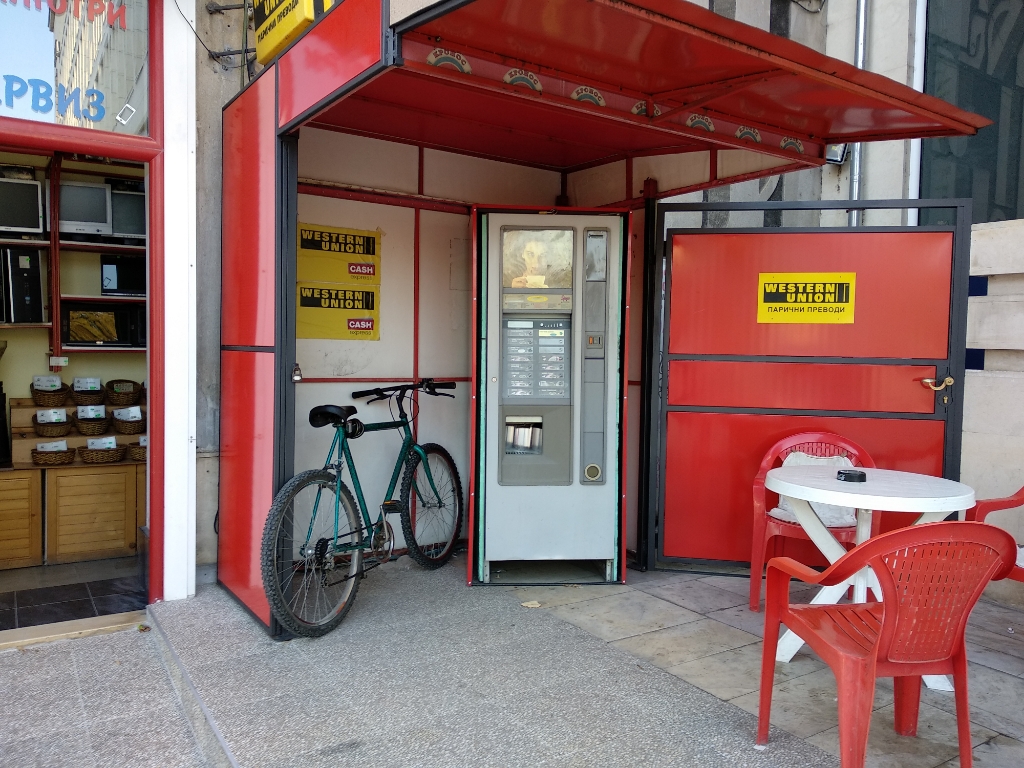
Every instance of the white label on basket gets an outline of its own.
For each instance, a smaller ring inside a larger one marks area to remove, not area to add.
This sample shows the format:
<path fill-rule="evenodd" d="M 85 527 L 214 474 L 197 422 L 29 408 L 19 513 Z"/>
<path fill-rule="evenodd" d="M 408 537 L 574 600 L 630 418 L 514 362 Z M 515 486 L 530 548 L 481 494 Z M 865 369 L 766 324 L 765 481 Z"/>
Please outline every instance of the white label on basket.
<path fill-rule="evenodd" d="M 78 392 L 87 391 L 99 391 L 101 388 L 100 378 L 87 377 L 75 377 L 73 381 L 73 389 Z"/>
<path fill-rule="evenodd" d="M 38 391 L 56 391 L 60 389 L 62 385 L 60 376 L 54 375 L 33 376 L 33 388 Z"/>
<path fill-rule="evenodd" d="M 139 438 L 139 441 L 140 447 L 148 447 L 148 436 L 144 435 Z"/>
<path fill-rule="evenodd" d="M 105 405 L 86 405 L 86 406 L 77 406 L 77 416 L 79 419 L 102 418 L 106 417 Z"/>
<path fill-rule="evenodd" d="M 67 420 L 67 414 L 65 409 L 50 409 L 46 410 L 36 410 L 36 421 L 41 424 L 48 423 L 65 423 Z"/>
<path fill-rule="evenodd" d="M 113 412 L 115 418 L 122 421 L 142 421 L 142 414 L 140 406 L 131 406 L 131 407 L 116 409 Z"/>
<path fill-rule="evenodd" d="M 117 382 L 110 385 L 115 393 L 130 394 L 134 392 L 135 388 L 135 383 L 126 381 L 124 382 Z"/>
<path fill-rule="evenodd" d="M 109 437 L 93 438 L 87 439 L 87 449 L 113 449 L 117 447 L 116 438 L 112 436 L 108 436 Z"/>
<path fill-rule="evenodd" d="M 65 440 L 60 440 L 57 441 L 36 444 L 36 450 L 40 452 L 56 452 L 68 450 L 67 441 Z"/>

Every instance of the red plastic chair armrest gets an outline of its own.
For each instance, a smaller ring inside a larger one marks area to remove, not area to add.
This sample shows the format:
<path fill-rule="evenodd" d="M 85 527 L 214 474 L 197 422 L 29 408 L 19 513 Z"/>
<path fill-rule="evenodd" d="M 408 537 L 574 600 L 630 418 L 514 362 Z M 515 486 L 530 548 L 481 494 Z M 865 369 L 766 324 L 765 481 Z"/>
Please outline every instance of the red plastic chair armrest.
<path fill-rule="evenodd" d="M 794 577 L 806 583 L 818 584 L 828 571 L 823 572 L 819 572 L 788 557 L 776 557 L 768 561 L 768 569 L 769 579 L 772 569 L 786 573 L 788 577 Z"/>
<path fill-rule="evenodd" d="M 996 511 L 1024 506 L 1024 488 L 1022 488 L 1015 494 L 1008 497 L 997 499 L 989 499 L 978 501 L 975 506 L 967 511 L 965 518 L 968 521 L 984 522 L 985 518 L 992 512 Z"/>

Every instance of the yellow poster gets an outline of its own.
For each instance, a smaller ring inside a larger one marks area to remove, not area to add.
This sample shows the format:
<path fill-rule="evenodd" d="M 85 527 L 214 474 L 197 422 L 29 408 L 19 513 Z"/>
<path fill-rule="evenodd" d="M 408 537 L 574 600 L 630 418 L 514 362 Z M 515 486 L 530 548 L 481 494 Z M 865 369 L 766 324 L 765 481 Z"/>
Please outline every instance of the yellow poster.
<path fill-rule="evenodd" d="M 354 340 L 380 340 L 379 317 L 379 286 L 335 283 L 317 283 L 300 281 L 297 285 L 296 324 L 296 338 Z"/>
<path fill-rule="evenodd" d="M 759 273 L 757 323 L 853 324 L 854 320 L 856 273 Z"/>
<path fill-rule="evenodd" d="M 381 231 L 368 231 L 298 223 L 297 280 L 302 281 L 326 283 L 360 283 L 380 285 L 380 275 Z"/>

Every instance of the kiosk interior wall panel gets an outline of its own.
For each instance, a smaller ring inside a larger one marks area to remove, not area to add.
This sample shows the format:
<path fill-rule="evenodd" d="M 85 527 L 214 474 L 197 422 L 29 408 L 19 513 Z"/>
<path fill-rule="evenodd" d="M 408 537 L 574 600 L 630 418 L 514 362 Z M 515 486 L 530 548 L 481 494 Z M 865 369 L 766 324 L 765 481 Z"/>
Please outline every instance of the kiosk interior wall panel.
<path fill-rule="evenodd" d="M 665 475 L 664 498 L 664 550 L 665 556 L 749 562 L 752 530 L 752 481 L 767 450 L 782 437 L 804 431 L 829 431 L 848 437 L 866 448 L 878 467 L 942 476 L 944 422 L 931 420 L 670 412 L 667 421 L 666 450 L 671 460 Z M 883 530 L 909 525 L 911 516 L 888 513 L 883 515 Z"/>
<path fill-rule="evenodd" d="M 423 195 L 461 201 L 473 204 L 521 205 L 552 206 L 561 189 L 561 177 L 558 172 L 425 148 L 423 155 Z"/>
<path fill-rule="evenodd" d="M 465 216 L 423 210 L 420 215 L 419 328 L 419 375 L 438 378 L 470 376 L 470 342 L 472 270 L 470 240 L 470 218 Z"/>
<path fill-rule="evenodd" d="M 418 148 L 412 145 L 326 130 L 304 127 L 300 133 L 298 168 L 298 178 L 346 184 L 354 186 L 412 194 L 416 194 L 418 187 Z"/>
<path fill-rule="evenodd" d="M 795 356 L 945 359 L 949 322 L 952 251 L 952 232 L 892 233 L 864 232 L 823 233 L 768 233 L 757 238 L 742 234 L 675 235 L 673 239 L 671 286 L 672 298 L 669 352 L 675 354 L 791 355 Z M 854 324 L 782 324 L 757 322 L 758 274 L 763 273 L 856 272 Z"/>
<path fill-rule="evenodd" d="M 685 153 L 638 156 L 633 159 L 632 196 L 637 197 L 642 194 L 644 179 L 653 178 L 657 180 L 659 190 L 674 190 L 710 182 L 710 163 L 711 153 L 707 151 Z"/>
<path fill-rule="evenodd" d="M 793 161 L 787 158 L 774 156 L 743 150 L 722 150 L 717 151 L 717 175 L 719 179 L 735 176 L 743 175 L 791 164 Z"/>
<path fill-rule="evenodd" d="M 264 622 L 270 624 L 270 614 L 262 583 L 260 557 L 263 529 L 273 497 L 274 455 L 274 355 L 262 352 L 221 351 L 221 387 L 226 396 L 221 399 L 220 439 L 221 443 L 219 488 L 220 534 L 218 538 L 218 579 Z"/>
<path fill-rule="evenodd" d="M 467 382 L 459 382 L 455 390 L 446 391 L 455 395 L 455 399 L 420 395 L 418 401 L 421 410 L 417 432 L 420 443 L 433 442 L 439 443 L 447 449 L 454 460 L 462 482 L 464 507 L 463 526 L 464 532 L 467 524 L 470 462 L 469 457 L 470 410 L 471 383 Z"/>
<path fill-rule="evenodd" d="M 414 210 L 407 208 L 300 194 L 298 207 L 300 223 L 369 230 L 382 229 L 380 292 L 380 341 L 372 342 L 358 340 L 296 339 L 296 357 L 305 378 L 327 378 L 346 377 L 403 379 L 413 376 L 413 320 Z"/>
<path fill-rule="evenodd" d="M 567 193 L 570 205 L 580 207 L 596 207 L 620 201 L 627 197 L 626 179 L 627 175 L 627 164 L 624 159 L 567 174 Z"/>
<path fill-rule="evenodd" d="M 325 99 L 340 87 L 367 70 L 381 60 L 382 18 L 381 0 L 345 0 L 279 58 L 279 126 L 286 125 Z"/>
<path fill-rule="evenodd" d="M 276 161 L 277 141 L 274 117 L 275 101 L 274 71 L 265 72 L 223 112 L 222 267 L 221 343 L 225 345 L 273 347 L 275 342 Z"/>

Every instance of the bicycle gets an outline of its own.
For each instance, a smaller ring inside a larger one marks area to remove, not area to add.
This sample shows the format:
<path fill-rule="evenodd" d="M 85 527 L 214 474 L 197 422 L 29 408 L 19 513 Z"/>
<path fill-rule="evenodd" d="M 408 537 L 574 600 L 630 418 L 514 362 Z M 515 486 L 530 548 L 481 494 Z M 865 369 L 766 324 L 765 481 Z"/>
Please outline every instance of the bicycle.
<path fill-rule="evenodd" d="M 433 396 L 455 397 L 436 390 L 456 388 L 454 382 L 438 382 L 423 378 L 417 383 L 352 392 L 353 399 L 371 398 L 368 403 L 386 400 L 397 403 L 398 417 L 392 421 L 366 424 L 352 417 L 358 412 L 354 406 L 320 405 L 309 411 L 309 423 L 315 428 L 333 425 L 335 434 L 323 468 L 301 472 L 284 484 L 273 501 L 264 530 L 261 554 L 263 584 L 273 614 L 286 629 L 298 636 L 320 637 L 338 626 L 350 609 L 364 573 L 390 560 L 394 552 L 394 532 L 386 516 L 399 513 L 409 556 L 424 568 L 435 569 L 445 564 L 454 553 L 463 515 L 462 483 L 452 457 L 441 445 L 415 443 L 411 426 L 418 414 L 406 414 L 405 401 L 415 389 Z M 400 429 L 404 436 L 386 494 L 376 521 L 371 521 L 349 443 L 366 433 Z M 346 464 L 355 493 L 355 498 L 341 476 Z M 393 498 L 401 475 L 399 499 Z M 365 552 L 374 560 L 364 567 Z"/>

